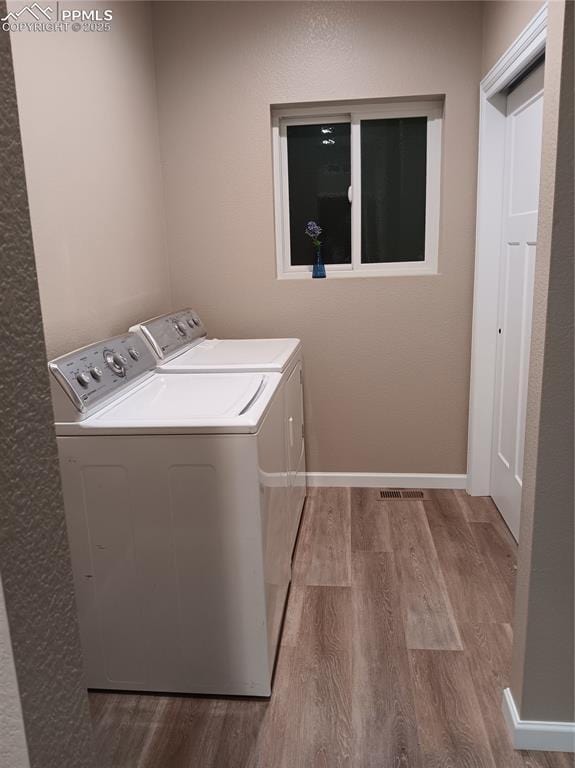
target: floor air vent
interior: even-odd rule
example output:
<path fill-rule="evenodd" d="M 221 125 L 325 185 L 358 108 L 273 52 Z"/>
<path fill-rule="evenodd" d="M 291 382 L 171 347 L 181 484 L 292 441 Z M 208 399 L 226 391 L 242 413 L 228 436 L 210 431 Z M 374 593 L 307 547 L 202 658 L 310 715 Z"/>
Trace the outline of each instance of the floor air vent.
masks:
<path fill-rule="evenodd" d="M 425 498 L 424 492 L 420 490 L 415 490 L 383 489 L 380 492 L 380 499 L 388 499 L 392 498 L 397 499 L 421 499 Z"/>
<path fill-rule="evenodd" d="M 402 498 L 407 498 L 414 499 L 412 498 L 422 499 L 424 498 L 424 494 L 422 491 L 418 490 L 404 490 L 406 491 L 402 491 Z"/>

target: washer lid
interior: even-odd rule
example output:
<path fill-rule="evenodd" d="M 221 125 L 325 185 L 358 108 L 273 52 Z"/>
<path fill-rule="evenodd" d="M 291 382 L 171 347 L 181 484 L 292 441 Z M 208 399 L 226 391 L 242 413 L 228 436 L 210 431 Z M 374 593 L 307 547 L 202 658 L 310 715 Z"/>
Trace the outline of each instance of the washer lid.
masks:
<path fill-rule="evenodd" d="M 179 372 L 258 371 L 283 372 L 299 348 L 301 342 L 297 339 L 237 339 L 231 340 L 209 339 L 199 343 L 159 366 L 159 370 L 168 373 Z"/>
<path fill-rule="evenodd" d="M 159 373 L 146 380 L 143 384 L 115 403 L 77 424 L 57 424 L 57 432 L 61 435 L 94 433 L 109 434 L 154 433 L 159 434 L 220 433 L 251 433 L 257 431 L 273 395 L 279 385 L 281 377 L 277 374 L 223 374 L 167 376 Z"/>

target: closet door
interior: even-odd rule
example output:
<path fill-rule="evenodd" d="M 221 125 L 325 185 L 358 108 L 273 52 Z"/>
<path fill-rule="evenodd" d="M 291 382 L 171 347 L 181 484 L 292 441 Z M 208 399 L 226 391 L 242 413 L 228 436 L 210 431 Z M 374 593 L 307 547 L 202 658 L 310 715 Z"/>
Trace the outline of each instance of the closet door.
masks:
<path fill-rule="evenodd" d="M 508 95 L 504 179 L 504 203 L 500 271 L 500 284 L 495 405 L 493 431 L 491 479 L 491 494 L 514 536 L 518 539 L 521 501 L 526 407 L 533 297 L 533 286 L 536 250 L 543 105 L 543 64 L 533 71 Z"/>

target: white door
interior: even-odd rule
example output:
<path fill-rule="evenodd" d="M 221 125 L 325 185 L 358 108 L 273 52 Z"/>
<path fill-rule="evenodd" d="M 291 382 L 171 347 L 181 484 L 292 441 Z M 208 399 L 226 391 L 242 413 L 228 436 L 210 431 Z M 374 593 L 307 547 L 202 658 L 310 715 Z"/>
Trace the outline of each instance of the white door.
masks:
<path fill-rule="evenodd" d="M 491 477 L 491 494 L 514 536 L 518 539 L 521 499 L 526 407 L 533 296 L 533 283 L 536 248 L 542 129 L 544 68 L 541 64 L 533 71 L 508 95 L 504 177 L 504 205 L 501 254 L 497 360 Z"/>

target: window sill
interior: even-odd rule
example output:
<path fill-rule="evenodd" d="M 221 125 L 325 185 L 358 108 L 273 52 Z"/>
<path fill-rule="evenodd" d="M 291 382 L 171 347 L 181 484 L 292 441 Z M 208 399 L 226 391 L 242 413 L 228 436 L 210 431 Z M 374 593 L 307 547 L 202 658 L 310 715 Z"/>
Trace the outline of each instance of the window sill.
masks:
<path fill-rule="evenodd" d="M 339 269 L 330 271 L 328 266 L 326 266 L 327 279 L 373 278 L 396 277 L 438 276 L 440 273 L 435 269 L 431 267 L 411 268 L 379 269 L 343 270 Z M 281 273 L 277 275 L 277 280 L 313 280 L 311 271 L 297 271 Z M 321 278 L 317 281 L 321 282 Z"/>

